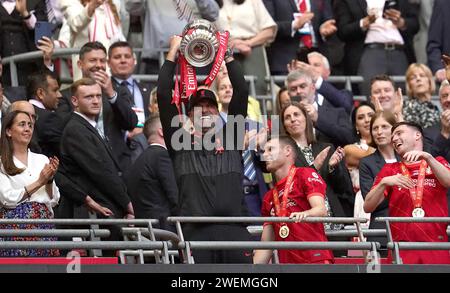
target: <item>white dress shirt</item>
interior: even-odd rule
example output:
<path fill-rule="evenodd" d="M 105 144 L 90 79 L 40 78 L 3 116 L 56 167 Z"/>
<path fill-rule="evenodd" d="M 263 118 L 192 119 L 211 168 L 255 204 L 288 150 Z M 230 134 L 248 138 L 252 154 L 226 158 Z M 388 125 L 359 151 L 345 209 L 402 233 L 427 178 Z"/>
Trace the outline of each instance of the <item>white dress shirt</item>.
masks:
<path fill-rule="evenodd" d="M 404 45 L 404 41 L 398 29 L 391 20 L 383 18 L 383 11 L 385 0 L 367 0 L 367 10 L 370 15 L 372 11 L 376 14 L 376 21 L 369 26 L 368 32 L 365 40 L 365 44 L 374 43 L 391 43 L 400 45 Z"/>
<path fill-rule="evenodd" d="M 14 163 L 18 168 L 25 169 L 22 173 L 14 176 L 10 176 L 5 173 L 2 165 L 0 175 L 0 204 L 5 208 L 12 209 L 17 207 L 20 203 L 28 201 L 41 203 L 46 205 L 49 210 L 53 214 L 52 208 L 58 204 L 60 196 L 59 189 L 53 181 L 52 188 L 53 198 L 50 198 L 44 185 L 40 188 L 24 201 L 22 201 L 25 193 L 24 187 L 33 183 L 38 180 L 40 174 L 45 165 L 49 163 L 49 160 L 46 156 L 28 151 L 28 161 L 26 166 L 21 161 L 14 157 Z"/>

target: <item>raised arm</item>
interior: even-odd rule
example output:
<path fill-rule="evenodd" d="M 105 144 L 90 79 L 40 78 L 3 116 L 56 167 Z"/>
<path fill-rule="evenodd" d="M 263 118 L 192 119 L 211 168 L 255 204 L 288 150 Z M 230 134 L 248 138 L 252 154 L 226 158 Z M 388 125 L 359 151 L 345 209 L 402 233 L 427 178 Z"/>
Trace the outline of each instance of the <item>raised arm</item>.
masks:
<path fill-rule="evenodd" d="M 163 129 L 166 145 L 170 151 L 172 150 L 171 145 L 171 141 L 172 135 L 179 129 L 179 125 L 174 127 L 171 125 L 173 118 L 178 115 L 178 111 L 176 105 L 172 104 L 172 91 L 174 88 L 174 77 L 176 65 L 176 59 L 181 40 L 181 37 L 177 36 L 173 36 L 170 41 L 170 47 L 165 62 L 159 72 L 158 81 L 157 100 L 160 113 L 160 117 Z"/>

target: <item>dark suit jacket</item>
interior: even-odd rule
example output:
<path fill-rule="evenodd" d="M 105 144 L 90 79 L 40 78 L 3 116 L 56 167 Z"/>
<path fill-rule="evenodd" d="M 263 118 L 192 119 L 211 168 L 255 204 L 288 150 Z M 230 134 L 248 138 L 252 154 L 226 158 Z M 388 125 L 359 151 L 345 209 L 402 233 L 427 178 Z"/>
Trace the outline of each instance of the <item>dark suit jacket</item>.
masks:
<path fill-rule="evenodd" d="M 439 69 L 444 68 L 444 67 L 441 61 L 441 56 L 443 53 L 450 54 L 450 20 L 448 16 L 450 15 L 450 1 L 444 0 L 435 0 L 432 14 L 429 27 L 427 48 L 428 64 L 432 71 L 435 72 Z"/>
<path fill-rule="evenodd" d="M 450 161 L 450 139 L 447 139 L 441 135 L 441 125 L 442 124 L 438 123 L 434 125 L 425 129 L 424 130 L 424 149 L 429 152 L 435 157 L 440 156 L 444 157 L 448 161 Z M 449 212 L 450 214 L 450 190 L 448 190 L 447 193 Z"/>
<path fill-rule="evenodd" d="M 346 74 L 353 75 L 357 73 L 360 60 L 363 52 L 365 39 L 367 32 L 362 30 L 360 26 L 360 20 L 367 16 L 367 4 L 366 0 L 340 0 L 334 2 L 334 14 L 336 19 L 338 30 L 338 35 L 341 40 L 345 42 L 345 51 L 344 64 L 346 64 Z M 406 31 L 400 31 L 405 43 L 407 56 L 410 63 L 415 61 L 414 52 L 412 45 L 412 40 L 419 28 L 419 24 L 417 16 L 419 8 L 419 4 L 412 4 L 407 0 L 399 0 L 399 4 L 402 15 L 406 22 Z"/>
<path fill-rule="evenodd" d="M 424 130 L 424 146 L 425 150 L 430 152 L 434 156 L 443 156 L 448 162 L 450 159 L 450 139 L 447 139 L 441 135 L 441 125 L 442 124 L 438 123 L 434 125 L 425 129 Z"/>
<path fill-rule="evenodd" d="M 102 139 L 97 130 L 82 117 L 76 113 L 72 113 L 71 117 L 64 130 L 61 141 L 61 163 L 60 168 L 64 174 L 84 190 L 97 202 L 101 205 L 111 209 L 115 217 L 120 218 L 126 213 L 127 206 L 130 201 L 127 192 L 126 187 L 120 176 L 120 169 L 118 164 L 114 157 L 111 149 L 106 141 Z M 79 193 L 76 194 L 63 194 L 64 199 L 76 203 L 83 203 L 86 196 L 80 197 Z"/>
<path fill-rule="evenodd" d="M 371 189 L 377 175 L 381 169 L 386 163 L 383 157 L 377 149 L 374 153 L 361 159 L 359 167 L 360 183 L 360 187 L 362 195 L 364 199 Z M 373 219 L 377 217 L 388 217 L 388 200 L 384 200 L 376 209 L 375 211 L 371 213 L 371 218 Z M 371 228 L 375 222 L 371 220 Z M 399 160 L 399 158 L 396 159 Z"/>
<path fill-rule="evenodd" d="M 143 219 L 155 218 L 160 220 L 160 227 L 165 228 L 165 219 L 169 216 L 174 216 L 178 214 L 178 189 L 171 160 L 166 149 L 158 145 L 154 145 L 147 148 L 144 152 L 138 159 L 129 169 L 124 177 L 134 208 L 136 218 L 145 218 Z"/>
<path fill-rule="evenodd" d="M 316 89 L 319 94 L 323 95 L 326 100 L 336 108 L 343 107 L 347 113 L 350 114 L 353 107 L 353 95 L 350 91 L 343 89 L 341 90 L 337 89 L 334 85 L 329 82 L 325 80 L 322 83 L 321 87 Z"/>
<path fill-rule="evenodd" d="M 29 30 L 23 21 L 18 11 L 15 8 L 12 13 L 9 15 L 5 8 L 0 3 L 0 55 L 5 57 L 28 52 L 37 50 L 37 49 L 34 43 L 34 30 Z M 40 67 L 36 65 L 36 61 L 25 63 L 21 62 L 17 64 L 19 85 L 26 85 L 28 75 Z M 34 13 L 38 21 L 47 21 L 45 1 L 27 0 L 27 8 L 29 12 L 34 10 Z M 3 73 L 3 79 L 4 85 L 11 85 L 9 66 L 5 66 Z M 40 60 L 38 63 L 41 64 Z"/>
<path fill-rule="evenodd" d="M 108 138 L 109 142 L 112 147 L 113 153 L 123 172 L 131 163 L 131 156 L 126 143 L 124 133 L 125 131 L 134 129 L 137 123 L 137 116 L 131 108 L 129 92 L 126 88 L 119 87 L 117 91 L 118 96 L 115 105 L 109 103 L 108 98 L 104 94 L 102 99 L 103 111 L 103 118 L 105 134 Z M 63 97 L 58 105 L 57 112 L 64 113 L 73 112 L 73 107 L 71 101 L 70 102 L 71 96 L 70 89 L 62 91 Z"/>
<path fill-rule="evenodd" d="M 145 117 L 148 118 L 151 114 L 148 109 L 150 97 L 150 89 L 145 85 L 135 80 L 134 80 L 139 89 L 143 99 Z M 123 87 L 122 85 L 118 84 L 117 80 L 112 77 L 113 85 L 113 86 L 116 91 L 119 87 Z M 133 105 L 134 103 L 134 98 L 130 92 L 128 91 L 129 92 L 130 104 Z"/>
<path fill-rule="evenodd" d="M 385 161 L 380 152 L 377 149 L 374 153 L 361 159 L 359 167 L 360 183 L 360 187 L 362 195 L 364 199 L 372 187 L 376 177 L 379 172 L 385 164 Z M 386 224 L 379 222 L 375 222 L 374 218 L 381 217 L 389 217 L 389 202 L 386 198 L 371 214 L 371 219 L 369 227 L 371 229 L 386 229 Z M 368 237 L 368 241 L 374 241 L 379 242 L 385 247 L 387 242 L 387 237 Z M 397 161 L 401 160 L 397 155 Z"/>
<path fill-rule="evenodd" d="M 64 114 L 53 111 L 48 110 L 39 108 L 35 106 L 34 107 L 38 118 L 36 122 L 33 134 L 33 137 L 41 149 L 41 153 L 49 157 L 57 156 L 59 159 L 60 155 L 60 143 L 62 134 L 65 126 L 70 118 L 70 114 Z"/>
<path fill-rule="evenodd" d="M 299 47 L 300 35 L 297 31 L 292 38 L 292 21 L 294 20 L 293 13 L 298 13 L 299 9 L 294 0 L 263 0 L 264 4 L 274 20 L 278 24 L 278 29 L 275 41 L 267 49 L 269 64 L 272 72 L 279 74 L 286 74 L 287 70 L 286 66 L 292 59 L 296 59 L 296 53 Z M 311 6 L 311 11 L 315 14 L 312 22 L 315 36 L 320 50 L 324 43 L 319 31 L 320 25 L 327 20 L 332 19 L 332 10 L 329 1 L 323 0 L 310 0 Z"/>
<path fill-rule="evenodd" d="M 331 147 L 322 167 L 318 172 L 325 181 L 327 185 L 326 195 L 327 195 L 334 217 L 353 217 L 354 193 L 352 189 L 351 180 L 345 166 L 341 163 L 331 174 L 329 171 L 329 160 L 336 149 L 329 143 L 315 142 L 317 143 L 312 144 L 312 152 L 314 158 L 324 149 L 331 145 Z M 314 168 L 314 165 L 310 166 L 307 162 L 302 152 L 298 149 L 298 153 L 295 165 L 298 167 L 310 167 Z"/>
<path fill-rule="evenodd" d="M 318 107 L 318 119 L 315 125 L 316 130 L 316 137 L 318 141 L 333 143 L 335 147 L 340 146 L 344 146 L 353 143 L 357 140 L 353 132 L 349 116 L 346 112 L 344 108 L 339 108 L 333 107 L 325 98 L 322 105 Z"/>

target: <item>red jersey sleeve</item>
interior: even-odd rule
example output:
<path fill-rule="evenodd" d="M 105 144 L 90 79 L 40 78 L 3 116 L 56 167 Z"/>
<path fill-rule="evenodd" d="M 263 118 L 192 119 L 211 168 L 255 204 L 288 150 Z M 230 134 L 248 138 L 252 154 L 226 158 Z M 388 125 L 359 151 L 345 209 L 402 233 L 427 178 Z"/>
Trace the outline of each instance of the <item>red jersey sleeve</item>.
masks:
<path fill-rule="evenodd" d="M 322 177 L 318 173 L 317 171 L 311 168 L 298 168 L 297 173 L 297 178 L 298 182 L 307 198 L 313 195 L 317 195 L 319 194 L 325 197 L 326 191 L 326 184 Z"/>
<path fill-rule="evenodd" d="M 448 169 L 450 170 L 450 166 L 448 162 L 447 163 L 446 159 L 441 156 L 437 156 L 439 157 L 435 157 L 437 158 L 435 159 Z"/>
<path fill-rule="evenodd" d="M 392 165 L 390 164 L 385 164 L 375 178 L 374 183 L 371 189 L 371 190 L 377 186 L 384 177 L 388 177 L 389 176 L 394 175 L 393 172 Z M 386 186 L 385 189 L 384 193 L 384 197 L 388 197 L 392 189 L 392 187 L 390 186 Z"/>

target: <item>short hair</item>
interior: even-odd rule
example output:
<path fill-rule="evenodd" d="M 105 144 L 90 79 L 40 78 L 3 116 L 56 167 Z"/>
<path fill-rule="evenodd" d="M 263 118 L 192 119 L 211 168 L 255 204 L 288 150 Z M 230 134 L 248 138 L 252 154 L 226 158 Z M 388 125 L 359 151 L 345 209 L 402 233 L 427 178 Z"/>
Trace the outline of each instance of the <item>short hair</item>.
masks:
<path fill-rule="evenodd" d="M 377 119 L 382 118 L 392 126 L 396 124 L 397 122 L 395 116 L 389 111 L 378 111 L 372 117 L 370 123 L 370 129 L 369 129 L 371 137 L 371 141 L 369 145 L 375 148 L 377 148 L 377 146 L 375 143 L 375 142 L 372 129 L 373 127 L 373 125 Z"/>
<path fill-rule="evenodd" d="M 161 124 L 160 118 L 159 114 L 152 114 L 150 118 L 145 121 L 143 129 L 143 133 L 146 138 L 147 139 L 156 134 L 157 134 L 157 125 Z"/>
<path fill-rule="evenodd" d="M 318 52 L 314 51 L 312 52 L 307 54 L 308 59 L 310 57 L 315 57 L 313 56 L 319 57 L 321 58 L 323 63 L 325 67 L 325 68 L 329 70 L 330 68 L 330 64 L 327 58 L 322 54 Z"/>
<path fill-rule="evenodd" d="M 371 90 L 373 85 L 373 84 L 378 81 L 387 81 L 391 83 L 394 89 L 395 89 L 396 86 L 394 80 L 389 76 L 385 74 L 378 74 L 380 75 L 375 75 L 375 76 L 371 78 L 370 87 Z"/>
<path fill-rule="evenodd" d="M 286 130 L 284 120 L 284 115 L 288 107 L 292 106 L 297 108 L 301 111 L 305 118 L 306 124 L 305 131 L 306 139 L 308 144 L 312 144 L 316 142 L 315 136 L 314 133 L 314 128 L 313 123 L 306 110 L 300 103 L 296 102 L 291 102 L 283 108 L 281 112 L 281 120 L 283 128 L 286 133 L 286 134 L 290 135 Z"/>
<path fill-rule="evenodd" d="M 36 93 L 39 88 L 47 89 L 48 87 L 48 77 L 52 78 L 58 81 L 57 78 L 54 73 L 47 69 L 43 69 L 39 71 L 34 73 L 28 77 L 27 85 L 26 87 L 26 91 L 27 99 L 29 100 L 33 98 L 36 94 Z"/>
<path fill-rule="evenodd" d="M 439 89 L 439 97 L 441 94 L 442 90 L 446 87 L 450 87 L 450 82 L 446 79 L 443 81 L 442 82 Z"/>
<path fill-rule="evenodd" d="M 314 83 L 313 82 L 313 78 L 310 73 L 304 70 L 293 70 L 295 71 L 291 71 L 288 75 L 285 82 L 286 87 L 288 87 L 288 84 L 297 80 L 301 78 L 303 78 L 310 84 Z"/>
<path fill-rule="evenodd" d="M 83 59 L 84 55 L 92 51 L 97 50 L 102 50 L 105 54 L 106 56 L 107 52 L 106 49 L 103 44 L 97 41 L 93 41 L 95 42 L 89 42 L 83 45 L 80 50 L 79 53 L 79 59 Z"/>
<path fill-rule="evenodd" d="M 391 128 L 392 134 L 395 130 L 395 129 L 403 125 L 405 125 L 414 128 L 422 134 L 422 138 L 423 136 L 423 129 L 418 123 L 411 121 L 400 121 L 402 122 L 398 122 L 393 125 L 392 130 Z"/>
<path fill-rule="evenodd" d="M 88 78 L 82 78 L 76 81 L 72 84 L 70 88 L 71 90 L 71 94 L 75 96 L 80 86 L 90 86 L 95 85 L 97 84 L 95 80 L 91 78 L 87 77 Z"/>
<path fill-rule="evenodd" d="M 132 53 L 133 53 L 133 49 L 131 45 L 128 42 L 124 41 L 119 41 L 115 42 L 109 47 L 108 52 L 108 56 L 110 56 L 112 52 L 113 49 L 118 48 L 124 47 L 129 48 L 130 48 Z"/>
<path fill-rule="evenodd" d="M 436 85 L 433 78 L 433 75 L 429 67 L 424 64 L 420 63 L 412 63 L 408 68 L 405 74 L 406 84 L 406 90 L 408 97 L 415 97 L 415 94 L 409 85 L 410 78 L 413 73 L 414 70 L 418 69 L 422 70 L 425 74 L 428 80 L 430 88 L 430 93 L 434 93 L 436 89 Z"/>
<path fill-rule="evenodd" d="M 280 144 L 283 146 L 289 146 L 293 149 L 294 157 L 295 158 L 297 158 L 298 154 L 298 149 L 299 149 L 296 142 L 295 143 L 294 139 L 287 135 L 281 135 L 277 136 L 273 136 L 268 139 L 268 141 L 275 139 L 278 139 Z"/>

